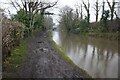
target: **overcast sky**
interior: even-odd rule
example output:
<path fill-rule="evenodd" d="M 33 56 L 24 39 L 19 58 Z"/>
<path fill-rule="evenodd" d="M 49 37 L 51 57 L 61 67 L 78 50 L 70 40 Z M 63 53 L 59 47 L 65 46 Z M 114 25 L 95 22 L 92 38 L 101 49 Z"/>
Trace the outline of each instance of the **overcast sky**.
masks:
<path fill-rule="evenodd" d="M 80 5 L 82 3 L 82 0 L 59 0 L 57 6 L 56 6 L 58 8 L 50 9 L 51 12 L 54 12 L 55 14 L 59 14 L 59 9 L 67 5 L 67 6 L 70 6 L 72 8 L 75 9 L 76 5 Z M 90 1 L 90 20 L 93 22 L 93 21 L 95 21 L 95 10 L 93 9 L 93 6 L 94 6 L 96 0 L 89 0 Z M 0 0 L 0 7 L 2 7 L 2 8 L 7 8 L 10 9 L 11 13 L 15 13 L 16 12 L 15 9 L 10 6 L 10 5 L 7 4 L 3 4 L 3 3 L 8 3 L 10 0 Z M 54 20 L 55 23 L 57 23 L 57 20 L 59 20 L 59 18 L 58 15 L 54 15 L 54 16 L 52 16 Z M 86 15 L 86 11 L 85 10 L 83 10 L 84 15 Z M 53 2 L 57 0 L 46 0 L 46 1 L 52 1 Z M 103 0 L 99 0 L 99 3 L 102 4 L 102 2 Z M 108 4 L 106 4 L 106 9 L 110 9 L 108 8 Z M 84 2 L 87 3 L 88 0 L 83 0 Z M 109 0 L 109 2 L 112 2 L 112 0 Z M 115 1 L 119 1 L 120 2 L 120 0 L 115 0 Z M 99 18 L 100 18 L 100 15 L 99 15 Z M 103 1 L 106 1 L 106 0 Z M 83 8 L 83 9 L 85 9 Z M 44 1 L 44 0 L 43 0 Z M 102 10 L 102 9 L 101 9 Z M 101 11 L 100 11 L 101 12 Z"/>
<path fill-rule="evenodd" d="M 67 5 L 74 9 L 76 8 L 76 5 L 80 5 L 82 2 L 82 0 L 63 0 L 59 0 L 58 5 L 59 8 L 61 8 L 66 5 Z M 89 0 L 90 2 L 90 20 L 91 22 L 95 21 L 95 11 L 93 7 L 95 4 L 96 0 Z M 86 12 L 83 6 L 83 14 L 86 15 Z M 108 5 L 106 2 L 105 6 L 106 4 L 105 9 L 109 9 L 108 6 Z M 101 12 L 102 8 L 101 8 L 99 13 L 100 15 L 99 16 L 99 20 L 101 16 Z M 54 11 L 59 13 L 59 9 L 54 9 Z M 56 16 L 54 16 L 54 20 L 56 21 L 56 19 L 60 19 Z M 99 0 L 100 5 L 102 5 L 102 2 L 103 0 Z M 88 0 L 83 0 L 86 4 Z M 120 0 L 114 0 L 118 2 L 119 1 L 120 3 Z M 108 0 L 110 2 L 112 2 L 112 0 Z M 119 4 L 115 5 L 118 6 L 118 5 Z M 105 1 L 107 0 L 104 0 Z M 119 11 L 119 13 L 120 13 L 120 12 Z"/>

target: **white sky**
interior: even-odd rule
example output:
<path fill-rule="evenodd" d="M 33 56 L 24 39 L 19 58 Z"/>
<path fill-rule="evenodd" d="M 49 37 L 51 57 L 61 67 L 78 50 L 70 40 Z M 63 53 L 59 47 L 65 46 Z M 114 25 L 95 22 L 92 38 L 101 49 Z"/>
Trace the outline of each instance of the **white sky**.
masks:
<path fill-rule="evenodd" d="M 81 5 L 82 1 L 82 0 L 63 0 L 59 0 L 58 5 L 59 9 L 60 8 L 66 5 L 67 5 L 74 9 L 77 8 L 74 6 L 78 5 Z M 94 11 L 93 7 L 95 4 L 96 0 L 89 0 L 89 1 L 90 3 L 90 20 L 91 22 L 95 21 L 95 9 Z M 105 9 L 109 9 L 108 6 L 107 2 L 105 5 Z M 83 14 L 86 15 L 86 12 L 83 6 Z M 101 16 L 101 14 L 100 14 L 102 9 L 101 7 L 99 14 L 99 20 Z M 56 21 L 55 19 L 60 19 L 56 16 L 54 17 L 53 17 L 56 23 Z M 99 0 L 100 5 L 102 5 L 102 2 L 103 0 Z M 88 0 L 83 0 L 86 4 L 87 4 L 87 2 Z M 55 12 L 58 12 L 57 8 L 56 10 L 55 8 Z M 120 0 L 114 0 L 118 2 L 119 1 L 120 3 Z M 112 0 L 108 0 L 110 2 L 112 2 Z M 104 0 L 105 1 L 107 0 Z M 120 12 L 119 11 L 119 13 L 120 13 Z"/>
<path fill-rule="evenodd" d="M 59 14 L 59 9 L 65 6 L 66 5 L 70 6 L 71 8 L 75 9 L 75 5 L 80 5 L 82 2 L 82 0 L 63 0 L 59 0 L 57 6 L 56 7 L 58 8 L 50 9 L 50 11 L 56 13 L 54 14 Z M 90 2 L 90 19 L 92 22 L 95 21 L 95 10 L 93 9 L 94 3 L 95 5 L 96 0 L 89 0 Z M 10 8 L 12 7 L 7 4 L 2 4 L 1 2 L 7 3 L 9 3 L 7 2 L 11 0 L 0 0 L 0 6 L 0 7 L 5 8 L 9 8 L 11 12 L 11 13 L 15 13 L 16 12 L 14 8 Z M 57 23 L 57 19 L 58 21 L 59 19 L 58 15 L 53 15 L 55 16 L 52 16 L 55 23 Z M 106 7 L 104 8 L 109 9 L 108 6 L 107 2 L 106 5 Z M 98 2 L 102 4 L 102 2 L 103 0 L 98 0 L 100 1 Z M 57 0 L 46 0 L 48 1 L 52 1 L 53 2 Z M 87 11 L 83 10 L 83 13 L 86 14 L 86 12 Z M 86 4 L 88 0 L 83 0 L 85 2 Z M 112 0 L 108 0 L 110 2 L 112 2 Z M 120 3 L 120 0 L 116 0 L 114 1 L 119 1 Z M 99 19 L 101 15 L 100 13 L 99 17 Z M 104 0 L 105 1 L 107 0 Z M 83 9 L 84 9 L 84 8 L 83 7 Z M 101 9 L 102 11 L 102 8 Z M 100 10 L 100 12 L 101 12 L 101 11 Z"/>

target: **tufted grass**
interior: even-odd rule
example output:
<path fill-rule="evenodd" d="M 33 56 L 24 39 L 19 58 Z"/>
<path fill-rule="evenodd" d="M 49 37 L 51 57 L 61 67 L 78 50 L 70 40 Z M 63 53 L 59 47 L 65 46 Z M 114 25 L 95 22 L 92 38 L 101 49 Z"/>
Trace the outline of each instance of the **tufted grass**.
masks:
<path fill-rule="evenodd" d="M 3 71 L 3 78 L 13 78 L 18 77 L 17 73 L 17 69 L 18 70 L 20 65 L 22 64 L 25 59 L 27 52 L 27 42 L 25 41 L 21 41 L 19 45 L 20 46 L 18 46 L 13 49 L 10 57 L 7 57 L 3 63 L 3 68 L 4 66 L 5 71 Z"/>

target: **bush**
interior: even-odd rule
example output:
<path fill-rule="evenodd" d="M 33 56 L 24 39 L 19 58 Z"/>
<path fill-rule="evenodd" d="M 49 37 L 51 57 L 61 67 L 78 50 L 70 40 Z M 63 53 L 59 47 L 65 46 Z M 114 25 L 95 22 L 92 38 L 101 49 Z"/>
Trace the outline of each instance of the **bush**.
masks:
<path fill-rule="evenodd" d="M 24 38 L 24 25 L 22 23 L 8 20 L 6 19 L 4 19 L 2 23 L 2 48 L 3 58 L 10 55 L 11 53 L 11 49 L 12 51 L 13 47 L 19 45 L 20 40 Z"/>

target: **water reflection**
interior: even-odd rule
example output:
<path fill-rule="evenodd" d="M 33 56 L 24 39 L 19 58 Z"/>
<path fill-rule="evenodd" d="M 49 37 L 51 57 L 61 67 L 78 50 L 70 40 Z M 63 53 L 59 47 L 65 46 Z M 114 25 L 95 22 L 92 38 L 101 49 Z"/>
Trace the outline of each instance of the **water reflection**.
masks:
<path fill-rule="evenodd" d="M 62 47 L 63 51 L 65 51 L 66 54 L 72 59 L 75 64 L 76 64 L 81 68 L 85 70 L 91 75 L 94 77 L 99 78 L 114 78 L 118 77 L 118 43 L 115 41 L 108 40 L 97 38 L 85 37 L 85 36 L 70 34 L 66 34 L 65 32 L 61 32 L 55 31 L 53 33 L 53 39 L 56 43 Z"/>

